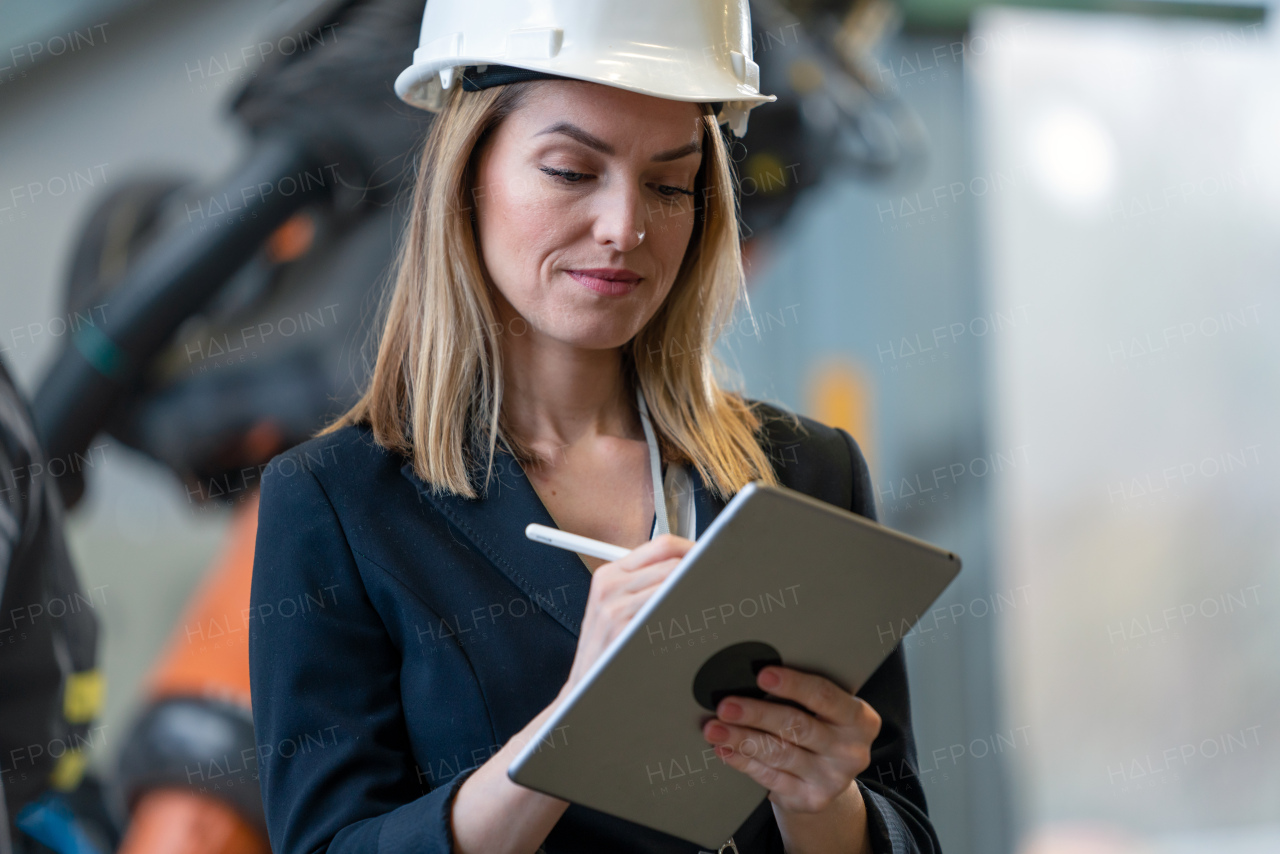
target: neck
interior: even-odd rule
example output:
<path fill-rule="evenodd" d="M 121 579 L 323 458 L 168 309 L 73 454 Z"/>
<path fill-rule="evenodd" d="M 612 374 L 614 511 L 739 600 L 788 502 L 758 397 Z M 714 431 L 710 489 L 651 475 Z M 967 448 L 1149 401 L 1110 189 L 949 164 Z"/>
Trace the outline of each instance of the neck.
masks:
<path fill-rule="evenodd" d="M 585 349 L 547 338 L 530 327 L 525 335 L 499 335 L 503 353 L 504 391 L 502 405 L 507 423 L 517 439 L 545 457 L 558 456 L 568 446 L 600 436 L 608 436 L 644 440 L 644 434 L 632 396 L 623 380 L 621 348 Z"/>

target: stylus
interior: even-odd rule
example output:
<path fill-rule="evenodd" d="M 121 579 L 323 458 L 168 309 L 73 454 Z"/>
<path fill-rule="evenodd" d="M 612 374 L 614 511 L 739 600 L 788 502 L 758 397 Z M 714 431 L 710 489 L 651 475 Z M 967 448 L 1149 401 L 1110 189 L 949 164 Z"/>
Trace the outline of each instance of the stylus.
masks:
<path fill-rule="evenodd" d="M 607 561 L 614 561 L 629 553 L 630 549 L 625 548 L 535 523 L 530 523 L 525 530 L 526 536 L 534 541 L 570 551 L 603 559 Z"/>

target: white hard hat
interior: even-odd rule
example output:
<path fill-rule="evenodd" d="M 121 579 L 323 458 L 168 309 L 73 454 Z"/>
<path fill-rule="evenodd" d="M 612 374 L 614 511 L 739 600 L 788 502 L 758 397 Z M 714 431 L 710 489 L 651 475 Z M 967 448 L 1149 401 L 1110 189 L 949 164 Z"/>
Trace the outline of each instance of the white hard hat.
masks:
<path fill-rule="evenodd" d="M 444 95 L 465 68 L 465 88 L 476 89 L 516 80 L 558 77 L 590 81 L 672 100 L 722 104 L 717 121 L 726 122 L 737 136 L 745 135 L 749 111 L 758 104 L 777 99 L 759 92 L 759 68 L 752 58 L 749 0 L 428 0 L 425 10 L 418 49 L 414 52 L 413 63 L 397 77 L 394 87 L 398 97 L 412 105 L 436 112 L 443 107 Z"/>

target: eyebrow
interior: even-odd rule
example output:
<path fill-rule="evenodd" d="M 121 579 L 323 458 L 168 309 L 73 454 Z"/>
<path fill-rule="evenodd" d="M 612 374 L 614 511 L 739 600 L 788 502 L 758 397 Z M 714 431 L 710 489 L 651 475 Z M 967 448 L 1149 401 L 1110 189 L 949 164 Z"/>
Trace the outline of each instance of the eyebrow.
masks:
<path fill-rule="evenodd" d="M 577 126 L 565 121 L 560 121 L 534 135 L 558 134 L 565 135 L 583 145 L 611 157 L 616 153 L 613 146 Z M 697 141 L 692 141 L 680 147 L 657 153 L 650 159 L 654 162 L 670 162 L 701 151 L 701 144 Z"/>

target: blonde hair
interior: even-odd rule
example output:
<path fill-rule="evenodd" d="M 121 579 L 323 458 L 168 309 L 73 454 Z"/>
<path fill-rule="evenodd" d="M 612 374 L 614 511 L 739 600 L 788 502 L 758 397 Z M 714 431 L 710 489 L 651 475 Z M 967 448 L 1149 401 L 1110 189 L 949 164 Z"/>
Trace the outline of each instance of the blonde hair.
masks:
<path fill-rule="evenodd" d="M 512 434 L 502 413 L 503 369 L 496 310 L 482 268 L 470 202 L 478 152 L 498 124 L 520 106 L 531 81 L 463 93 L 456 85 L 429 132 L 419 164 L 410 213 L 372 375 L 363 396 L 321 435 L 352 425 L 368 424 L 377 443 L 410 458 L 415 472 L 431 489 L 477 498 L 472 480 L 474 440 L 487 447 L 486 489 L 499 441 L 521 463 L 537 465 L 542 460 Z M 623 348 L 624 380 L 634 399 L 636 382 L 642 389 L 663 459 L 692 465 L 709 488 L 725 501 L 753 479 L 775 484 L 778 479 L 758 439 L 764 418 L 738 394 L 719 387 L 712 346 L 745 291 L 731 163 L 725 142 L 708 106 L 703 108 L 703 159 L 695 185 L 695 223 L 688 250 L 669 295 L 650 321 Z"/>

